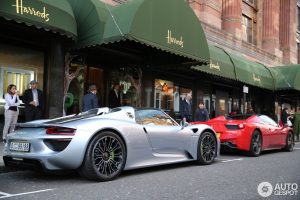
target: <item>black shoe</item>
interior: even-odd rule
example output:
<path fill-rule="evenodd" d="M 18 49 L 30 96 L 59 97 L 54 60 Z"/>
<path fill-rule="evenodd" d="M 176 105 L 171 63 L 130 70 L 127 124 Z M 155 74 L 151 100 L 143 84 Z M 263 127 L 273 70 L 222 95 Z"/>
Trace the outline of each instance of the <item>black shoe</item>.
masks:
<path fill-rule="evenodd" d="M 3 143 L 6 143 L 6 139 L 3 139 Z"/>

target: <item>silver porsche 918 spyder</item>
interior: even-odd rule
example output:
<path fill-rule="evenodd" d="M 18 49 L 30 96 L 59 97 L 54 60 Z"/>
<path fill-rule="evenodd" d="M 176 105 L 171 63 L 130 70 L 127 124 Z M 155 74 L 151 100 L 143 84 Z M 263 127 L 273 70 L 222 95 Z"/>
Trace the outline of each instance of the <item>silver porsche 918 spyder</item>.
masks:
<path fill-rule="evenodd" d="M 101 181 L 108 181 L 113 179 L 119 175 L 122 171 L 137 168 L 189 161 L 195 161 L 199 164 L 211 164 L 219 153 L 220 142 L 216 134 L 212 128 L 206 125 L 187 125 L 181 126 L 169 116 L 161 110 L 152 108 L 140 109 L 135 109 L 131 107 L 121 107 L 113 109 L 103 108 L 94 109 L 79 114 L 48 120 L 41 120 L 25 123 L 17 124 L 16 129 L 8 135 L 7 142 L 5 146 L 3 159 L 6 166 L 25 165 L 29 167 L 39 165 L 46 171 L 65 170 L 77 170 L 83 177 L 94 180 Z"/>

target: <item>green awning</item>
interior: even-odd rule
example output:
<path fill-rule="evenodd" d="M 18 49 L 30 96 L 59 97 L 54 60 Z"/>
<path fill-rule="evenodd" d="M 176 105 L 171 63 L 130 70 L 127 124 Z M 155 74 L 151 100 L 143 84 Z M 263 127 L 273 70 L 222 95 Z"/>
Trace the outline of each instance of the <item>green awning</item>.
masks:
<path fill-rule="evenodd" d="M 271 68 L 271 73 L 272 71 L 275 81 L 275 89 L 278 90 L 299 90 L 300 92 L 300 65 L 298 64 L 293 64 L 291 65 L 279 66 Z"/>
<path fill-rule="evenodd" d="M 132 41 L 175 54 L 204 62 L 209 62 L 209 51 L 205 35 L 200 22 L 188 4 L 183 0 L 133 0 L 115 7 L 110 7 L 98 0 L 83 0 L 79 1 L 73 0 L 69 0 L 73 7 L 78 23 L 78 30 L 79 40 L 78 47 L 86 47 L 111 43 L 115 43 L 125 41 Z M 93 22 L 88 22 L 90 20 Z"/>
<path fill-rule="evenodd" d="M 8 20 L 13 20 L 19 23 L 24 23 L 29 26 L 34 26 L 38 28 L 42 28 L 48 31 L 50 31 L 71 37 L 75 39 L 77 36 L 77 28 L 76 23 L 72 9 L 70 5 L 67 0 L 0 0 L 0 17 L 3 17 Z"/>
<path fill-rule="evenodd" d="M 101 44 L 103 41 L 103 35 L 105 23 L 110 15 L 109 12 L 113 7 L 98 0 L 68 0 L 72 6 L 76 19 L 78 30 L 78 40 L 76 46 L 77 48 L 93 46 Z"/>
<path fill-rule="evenodd" d="M 266 89 L 273 90 L 274 90 L 274 82 L 273 77 L 269 69 L 262 64 L 255 62 L 250 61 L 245 59 L 245 58 L 235 55 L 231 53 L 228 53 L 230 56 L 235 66 L 236 78 L 237 80 L 250 85 L 255 86 Z"/>
<path fill-rule="evenodd" d="M 210 61 L 210 63 L 206 65 L 192 66 L 191 68 L 198 71 L 204 72 L 218 76 L 234 80 L 236 80 L 235 69 L 235 67 L 229 55 L 221 48 L 215 46 L 209 45 Z"/>

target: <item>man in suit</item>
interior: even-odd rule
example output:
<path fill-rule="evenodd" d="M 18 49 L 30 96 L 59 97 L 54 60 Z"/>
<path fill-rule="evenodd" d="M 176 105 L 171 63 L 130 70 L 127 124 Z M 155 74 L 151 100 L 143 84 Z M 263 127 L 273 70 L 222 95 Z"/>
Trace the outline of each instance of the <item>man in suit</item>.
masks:
<path fill-rule="evenodd" d="M 109 107 L 112 108 L 119 107 L 121 106 L 120 99 L 120 94 L 119 89 L 120 91 L 120 85 L 119 83 L 115 83 L 109 93 L 108 104 Z"/>
<path fill-rule="evenodd" d="M 23 95 L 22 100 L 25 104 L 25 119 L 27 123 L 29 121 L 41 119 L 43 115 L 43 95 L 42 91 L 37 88 L 38 83 L 37 82 L 36 80 L 32 80 L 30 83 L 31 88 L 26 90 Z"/>
<path fill-rule="evenodd" d="M 188 93 L 187 93 L 185 98 L 182 101 L 180 107 L 180 111 L 181 117 L 184 122 L 192 122 L 192 93 L 190 92 Z"/>
<path fill-rule="evenodd" d="M 97 92 L 97 88 L 96 85 L 90 85 L 89 88 L 88 94 L 84 95 L 83 100 L 82 110 L 83 112 L 87 111 L 91 109 L 97 108 L 99 107 L 98 103 L 97 94 L 96 96 Z"/>

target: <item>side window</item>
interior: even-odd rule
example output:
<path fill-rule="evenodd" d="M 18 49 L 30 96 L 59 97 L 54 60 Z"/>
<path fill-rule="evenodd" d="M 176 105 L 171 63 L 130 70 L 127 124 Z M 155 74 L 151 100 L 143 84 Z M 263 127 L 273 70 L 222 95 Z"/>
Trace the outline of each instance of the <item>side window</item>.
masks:
<path fill-rule="evenodd" d="M 177 124 L 177 123 L 164 113 L 162 111 L 158 110 L 152 110 L 149 109 L 145 110 L 137 110 L 135 114 L 137 123 L 143 125 L 148 125 L 165 126 L 176 126 Z"/>
<path fill-rule="evenodd" d="M 273 126 L 277 126 L 277 123 L 273 120 L 267 116 L 263 115 L 259 117 L 263 122 Z"/>

